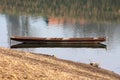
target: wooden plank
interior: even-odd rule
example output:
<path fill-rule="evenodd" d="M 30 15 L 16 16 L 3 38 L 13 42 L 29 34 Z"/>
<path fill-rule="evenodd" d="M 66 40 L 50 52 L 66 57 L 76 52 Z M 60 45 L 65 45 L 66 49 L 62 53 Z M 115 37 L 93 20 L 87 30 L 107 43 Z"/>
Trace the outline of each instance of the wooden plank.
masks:
<path fill-rule="evenodd" d="M 10 39 L 12 40 L 21 42 L 26 43 L 47 43 L 45 42 L 49 43 L 53 43 L 55 42 L 62 43 L 98 43 L 106 41 L 106 38 L 105 37 L 91 38 L 46 38 L 32 37 L 26 37 L 16 36 L 12 36 Z"/>

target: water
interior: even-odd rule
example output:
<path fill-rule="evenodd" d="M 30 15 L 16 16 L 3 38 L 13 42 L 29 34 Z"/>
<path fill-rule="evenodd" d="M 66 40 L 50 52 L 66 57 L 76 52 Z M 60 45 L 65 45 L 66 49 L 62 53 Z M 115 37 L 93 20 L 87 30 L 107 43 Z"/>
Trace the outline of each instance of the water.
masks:
<path fill-rule="evenodd" d="M 120 24 L 102 23 L 87 23 L 87 22 L 84 24 L 76 23 L 74 24 L 70 22 L 68 22 L 64 24 L 63 23 L 57 24 L 59 23 L 50 24 L 46 23 L 45 19 L 43 17 L 35 18 L 30 16 L 26 18 L 27 17 L 21 16 L 13 16 L 15 17 L 8 15 L 0 15 L 0 23 L 2 24 L 1 27 L 2 27 L 0 30 L 0 46 L 9 47 L 10 45 L 9 36 L 15 35 L 19 36 L 23 36 L 42 37 L 103 37 L 103 36 L 107 37 L 107 41 L 104 43 L 107 45 L 107 49 L 101 48 L 62 48 L 34 48 L 22 49 L 22 50 L 39 53 L 43 53 L 51 55 L 54 55 L 59 58 L 70 60 L 78 62 L 88 63 L 90 62 L 89 59 L 92 61 L 98 62 L 102 68 L 105 68 L 115 72 L 120 73 L 120 61 L 119 63 L 120 57 L 120 51 L 119 53 L 120 47 L 120 38 L 119 34 L 120 34 L 119 30 L 120 28 Z M 27 23 L 26 25 L 25 22 L 22 20 L 27 20 L 28 25 Z M 12 19 L 14 20 L 11 20 Z"/>
<path fill-rule="evenodd" d="M 85 11 L 86 12 L 84 12 L 79 15 L 78 13 L 80 12 L 79 10 L 79 8 L 77 13 L 69 14 L 69 9 L 62 13 L 61 7 L 59 6 L 60 11 L 61 12 L 57 11 L 58 13 L 57 17 L 55 14 L 57 14 L 56 11 L 58 7 L 52 12 L 48 10 L 51 10 L 53 9 L 51 8 L 45 11 L 44 12 L 44 8 L 41 12 L 35 12 L 38 10 L 32 11 L 34 12 L 29 11 L 30 7 L 26 7 L 25 14 L 24 13 L 20 13 L 22 9 L 21 7 L 14 5 L 17 9 L 12 12 L 10 5 L 11 4 L 12 4 L 14 8 L 13 2 L 6 6 L 8 7 L 3 7 L 3 12 L 0 11 L 1 12 L 0 17 L 0 27 L 1 25 L 0 34 L 0 46 L 9 48 L 11 44 L 10 43 L 10 36 L 21 36 L 40 37 L 60 37 L 65 38 L 74 37 L 72 38 L 81 37 L 106 37 L 107 39 L 107 41 L 103 43 L 108 46 L 107 47 L 106 49 L 104 48 L 23 48 L 18 50 L 21 50 L 33 52 L 45 54 L 54 55 L 59 58 L 69 60 L 75 61 L 78 62 L 87 63 L 91 62 L 89 60 L 93 61 L 94 62 L 98 62 L 100 65 L 100 67 L 113 71 L 119 74 L 120 74 L 120 35 L 119 37 L 120 31 L 120 22 L 119 24 L 120 19 L 117 13 L 112 13 L 105 15 L 106 13 L 106 11 L 104 15 L 102 11 L 102 13 L 97 15 L 95 11 L 90 11 L 96 15 L 90 15 L 89 10 L 86 11 L 86 7 L 84 5 L 85 9 L 80 9 L 81 10 Z M 118 8 L 114 7 L 116 8 L 112 10 L 115 12 L 114 10 L 118 10 Z M 31 2 L 31 5 L 34 7 L 35 7 L 32 3 L 34 3 L 35 2 Z M 70 6 L 73 6 L 77 11 L 77 8 L 72 5 Z M 5 5 L 4 0 L 2 3 Z M 17 13 L 17 10 L 21 10 L 19 11 Z M 22 6 L 26 6 L 27 4 L 26 5 L 22 5 Z M 38 13 L 41 13 L 39 16 Z M 41 5 L 45 7 L 47 6 Z M 77 15 L 77 19 L 76 17 L 75 15 Z M 89 4 L 93 5 L 92 3 Z M 94 6 L 91 7 L 94 8 Z M 101 8 L 100 12 L 102 10 Z M 74 0 L 73 3 L 74 5 Z M 112 4 L 113 5 L 116 3 Z M 71 8 L 69 5 L 68 6 Z M 44 13 L 45 15 L 42 14 Z M 82 14 L 85 13 L 84 15 Z"/>

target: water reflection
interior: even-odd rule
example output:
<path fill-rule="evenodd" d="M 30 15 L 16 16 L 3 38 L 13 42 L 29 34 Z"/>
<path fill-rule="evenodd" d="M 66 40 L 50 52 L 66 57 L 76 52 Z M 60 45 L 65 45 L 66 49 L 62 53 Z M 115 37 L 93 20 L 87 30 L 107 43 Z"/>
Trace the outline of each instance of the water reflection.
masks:
<path fill-rule="evenodd" d="M 9 47 L 9 41 L 8 34 L 8 30 L 6 20 L 5 15 L 0 15 L 0 23 L 1 27 L 0 32 L 0 46 Z"/>
<path fill-rule="evenodd" d="M 81 23 L 77 21 L 73 24 L 74 23 L 69 22 L 69 20 L 65 19 L 63 24 L 63 22 L 59 24 L 49 24 L 50 22 L 49 18 L 39 17 L 23 16 L 2 15 L 0 15 L 0 16 L 0 21 L 2 26 L 0 27 L 3 29 L 0 29 L 0 46 L 10 47 L 9 46 L 9 36 L 16 35 L 21 36 L 46 37 L 101 37 L 106 36 L 107 38 L 107 42 L 105 43 L 107 46 L 107 50 L 105 49 L 80 48 L 40 48 L 34 48 L 22 49 L 22 50 L 34 52 L 39 53 L 46 53 L 51 55 L 55 55 L 57 57 L 64 59 L 73 60 L 73 61 L 89 63 L 89 59 L 96 62 L 100 62 L 100 66 L 107 69 L 120 73 L 119 68 L 120 64 L 119 60 L 120 54 L 119 55 L 120 45 L 120 35 L 119 37 L 120 31 L 119 33 L 120 28 L 120 24 L 102 23 L 90 23 L 86 21 L 86 23 L 85 24 L 81 24 Z"/>
<path fill-rule="evenodd" d="M 58 19 L 51 20 L 51 19 L 48 20 L 48 24 L 45 22 L 43 18 L 39 18 L 39 19 L 34 20 L 33 21 L 32 16 L 29 21 L 31 21 L 29 22 L 33 24 L 30 24 L 29 36 L 44 37 L 102 37 L 106 36 L 105 33 L 105 29 L 108 27 L 100 27 L 105 24 L 90 23 L 86 24 L 84 24 L 84 25 L 77 21 L 72 23 L 72 21 L 66 20 L 62 20 L 62 22 Z"/>
<path fill-rule="evenodd" d="M 20 36 L 24 36 L 28 35 L 28 28 L 29 24 L 28 17 L 24 16 L 8 15 L 6 15 L 7 26 L 9 31 L 9 36 L 16 35 Z"/>

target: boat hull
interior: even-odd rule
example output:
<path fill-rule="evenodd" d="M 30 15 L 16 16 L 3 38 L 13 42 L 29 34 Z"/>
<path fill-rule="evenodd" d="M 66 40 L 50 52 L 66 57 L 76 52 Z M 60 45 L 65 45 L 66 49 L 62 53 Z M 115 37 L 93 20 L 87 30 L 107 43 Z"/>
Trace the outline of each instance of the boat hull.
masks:
<path fill-rule="evenodd" d="M 12 45 L 11 48 L 45 48 L 43 47 L 50 48 L 106 48 L 106 45 L 99 43 L 94 44 L 88 43 L 76 43 L 78 44 L 72 43 L 68 43 L 70 44 L 64 43 L 60 43 L 62 44 L 56 43 L 42 43 L 36 44 L 32 44 L 26 43 L 28 44 L 22 43 L 20 44 Z"/>

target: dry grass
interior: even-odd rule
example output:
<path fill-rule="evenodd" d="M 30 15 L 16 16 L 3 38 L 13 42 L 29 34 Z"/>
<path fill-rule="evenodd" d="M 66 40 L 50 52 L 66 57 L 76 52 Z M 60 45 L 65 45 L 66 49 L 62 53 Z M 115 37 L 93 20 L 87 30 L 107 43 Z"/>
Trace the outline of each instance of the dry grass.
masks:
<path fill-rule="evenodd" d="M 114 73 L 100 68 L 96 68 L 86 64 L 81 63 L 77 63 L 69 61 L 58 59 L 52 56 L 46 55 L 39 54 L 41 55 L 39 55 L 26 52 L 13 50 L 4 48 L 0 48 L 0 80 L 120 80 L 120 75 Z"/>

